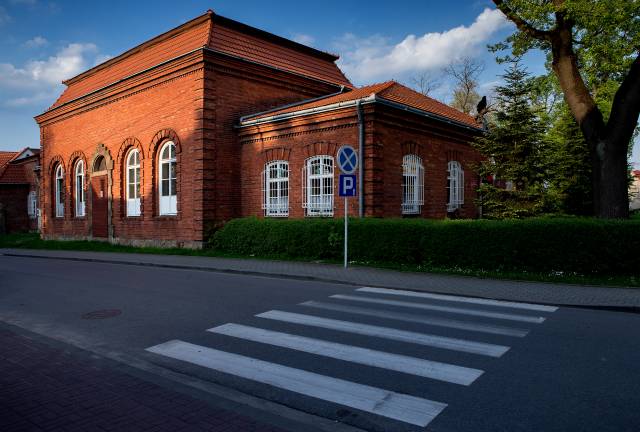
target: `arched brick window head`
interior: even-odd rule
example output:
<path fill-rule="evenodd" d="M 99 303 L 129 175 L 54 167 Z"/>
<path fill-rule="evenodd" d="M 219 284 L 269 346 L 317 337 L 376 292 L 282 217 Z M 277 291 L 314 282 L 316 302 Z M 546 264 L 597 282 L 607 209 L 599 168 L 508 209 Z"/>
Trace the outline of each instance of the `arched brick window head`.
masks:
<path fill-rule="evenodd" d="M 177 215 L 177 193 L 176 189 L 177 185 L 176 164 L 176 147 L 173 141 L 167 141 L 161 148 L 159 155 L 158 173 L 159 205 L 159 215 Z"/>
<path fill-rule="evenodd" d="M 140 168 L 140 155 L 138 149 L 134 149 L 129 152 L 126 161 L 126 204 L 127 216 L 132 217 L 140 216 L 141 212 L 141 191 Z"/>

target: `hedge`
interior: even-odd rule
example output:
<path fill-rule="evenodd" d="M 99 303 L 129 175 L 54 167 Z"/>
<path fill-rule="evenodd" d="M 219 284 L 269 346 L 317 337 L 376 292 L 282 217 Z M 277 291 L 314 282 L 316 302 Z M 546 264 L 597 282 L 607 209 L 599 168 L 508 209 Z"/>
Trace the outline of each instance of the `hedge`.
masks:
<path fill-rule="evenodd" d="M 454 220 L 437 221 L 418 219 L 364 219 L 350 219 L 349 232 L 349 260 L 359 263 L 395 265 L 416 268 L 431 268 L 482 271 L 526 272 L 550 274 L 561 274 L 623 276 L 640 274 L 640 220 L 604 220 L 584 218 L 542 218 L 519 220 Z M 215 233 L 210 242 L 215 251 L 237 255 L 276 258 L 274 259 L 337 260 L 342 259 L 343 223 L 341 219 L 315 219 L 289 220 L 245 218 L 230 221 Z"/>

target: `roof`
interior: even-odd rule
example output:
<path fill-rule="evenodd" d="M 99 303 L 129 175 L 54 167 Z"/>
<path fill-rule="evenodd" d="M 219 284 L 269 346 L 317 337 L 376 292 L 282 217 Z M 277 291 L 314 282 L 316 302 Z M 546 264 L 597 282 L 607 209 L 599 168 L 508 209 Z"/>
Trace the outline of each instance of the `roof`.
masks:
<path fill-rule="evenodd" d="M 305 76 L 339 86 L 352 86 L 335 63 L 338 57 L 215 14 L 209 11 L 204 14 L 127 51 L 64 82 L 68 86 L 49 110 L 56 108 L 71 101 L 156 66 L 199 49 L 205 49 Z"/>
<path fill-rule="evenodd" d="M 299 113 L 312 113 L 316 109 L 366 98 L 374 97 L 375 99 L 389 102 L 424 112 L 470 127 L 481 129 L 473 117 L 434 99 L 420 93 L 394 81 L 387 81 L 324 97 L 309 100 L 264 112 L 246 116 L 241 119 L 241 125 L 250 122 L 255 122 L 261 120 L 275 120 L 283 115 Z"/>
<path fill-rule="evenodd" d="M 7 164 L 17 156 L 21 153 L 20 152 L 8 151 L 0 151 L 0 173 L 1 173 Z"/>
<path fill-rule="evenodd" d="M 24 166 L 9 163 L 23 152 L 12 152 L 0 151 L 0 184 L 5 184 L 28 183 L 28 182 L 24 173 Z"/>

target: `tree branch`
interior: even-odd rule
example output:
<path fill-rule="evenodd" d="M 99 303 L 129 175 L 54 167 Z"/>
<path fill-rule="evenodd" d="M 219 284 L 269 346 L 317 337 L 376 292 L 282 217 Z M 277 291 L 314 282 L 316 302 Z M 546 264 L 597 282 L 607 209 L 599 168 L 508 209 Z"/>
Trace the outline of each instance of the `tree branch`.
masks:
<path fill-rule="evenodd" d="M 508 5 L 504 3 L 504 0 L 492 0 L 496 6 L 501 12 L 507 16 L 507 18 L 513 22 L 521 32 L 525 33 L 536 39 L 543 41 L 549 41 L 551 36 L 551 32 L 547 31 L 539 30 L 515 13 Z"/>
<path fill-rule="evenodd" d="M 627 75 L 618 89 L 614 97 L 610 115 L 607 125 L 607 137 L 610 143 L 620 142 L 622 144 L 629 144 L 640 115 L 640 55 L 638 55 L 632 64 Z"/>

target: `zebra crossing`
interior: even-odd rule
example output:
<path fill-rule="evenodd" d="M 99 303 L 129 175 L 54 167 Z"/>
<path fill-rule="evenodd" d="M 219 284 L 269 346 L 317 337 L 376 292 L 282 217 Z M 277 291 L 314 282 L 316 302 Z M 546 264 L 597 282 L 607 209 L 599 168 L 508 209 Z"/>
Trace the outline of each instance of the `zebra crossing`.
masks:
<path fill-rule="evenodd" d="M 543 324 L 558 308 L 551 306 L 380 288 L 361 287 L 348 294 L 335 294 L 321 300 L 309 300 L 290 307 L 257 313 L 249 322 L 225 324 L 203 330 L 205 343 L 197 344 L 180 340 L 172 340 L 147 348 L 149 352 L 249 383 L 259 396 L 317 414 L 312 408 L 297 399 L 295 395 L 318 400 L 334 409 L 319 414 L 361 427 L 388 431 L 390 426 L 375 428 L 378 422 L 392 422 L 394 430 L 424 430 L 452 401 L 437 392 L 437 385 L 469 388 L 486 373 L 480 366 L 486 362 L 497 361 L 538 326 Z M 357 410 L 358 416 L 343 418 L 336 414 L 347 409 Z M 399 383 L 408 377 L 413 385 L 410 392 Z M 248 354 L 246 347 L 252 344 L 259 346 Z"/>

